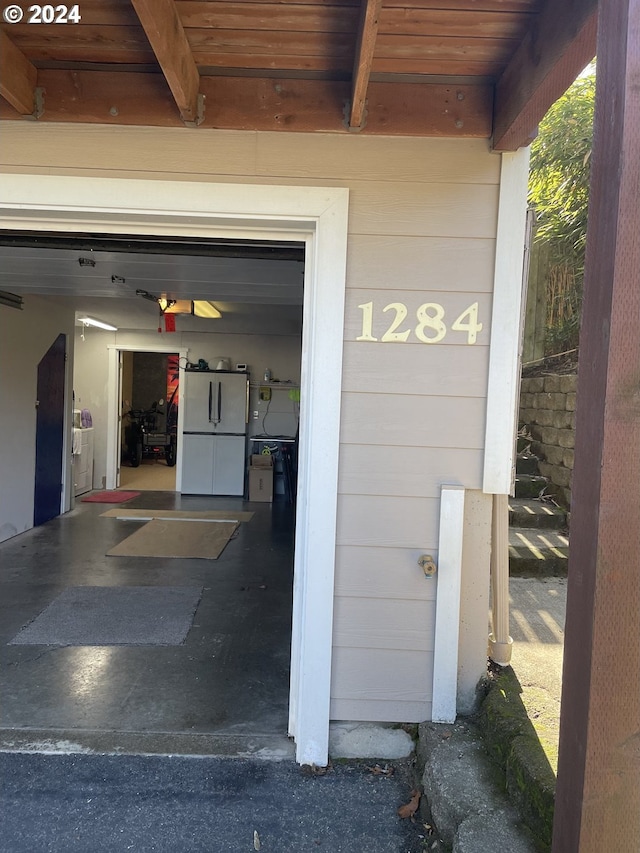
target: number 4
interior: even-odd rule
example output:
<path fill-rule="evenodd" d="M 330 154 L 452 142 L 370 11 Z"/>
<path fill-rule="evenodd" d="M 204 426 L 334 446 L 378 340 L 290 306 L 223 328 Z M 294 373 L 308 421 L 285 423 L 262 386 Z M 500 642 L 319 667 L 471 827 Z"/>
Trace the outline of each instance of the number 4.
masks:
<path fill-rule="evenodd" d="M 457 331 L 466 331 L 468 334 L 467 344 L 471 345 L 476 343 L 477 335 L 483 328 L 482 323 L 478 323 L 478 302 L 475 302 L 466 309 L 451 325 L 451 329 Z"/>

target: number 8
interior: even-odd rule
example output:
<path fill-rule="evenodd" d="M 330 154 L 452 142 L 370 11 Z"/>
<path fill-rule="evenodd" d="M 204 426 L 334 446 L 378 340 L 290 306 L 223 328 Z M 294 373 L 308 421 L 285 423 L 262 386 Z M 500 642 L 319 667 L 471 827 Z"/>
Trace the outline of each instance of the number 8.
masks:
<path fill-rule="evenodd" d="M 443 321 L 444 313 L 444 309 L 440 304 L 434 303 L 425 303 L 418 308 L 416 313 L 419 323 L 416 327 L 415 332 L 417 338 L 426 343 L 436 343 L 440 341 L 445 337 L 447 330 Z M 435 335 L 429 338 L 425 333 L 425 329 L 431 329 L 435 331 Z M 434 314 L 429 314 L 430 308 Z"/>

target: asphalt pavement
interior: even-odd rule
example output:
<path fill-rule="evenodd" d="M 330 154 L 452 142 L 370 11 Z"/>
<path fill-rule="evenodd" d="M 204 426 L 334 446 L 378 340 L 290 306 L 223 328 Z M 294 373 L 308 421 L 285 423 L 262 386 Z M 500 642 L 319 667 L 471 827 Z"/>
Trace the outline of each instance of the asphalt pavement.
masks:
<path fill-rule="evenodd" d="M 337 853 L 413 853 L 424 849 L 419 834 L 421 824 L 398 818 L 397 808 L 410 799 L 411 780 L 407 768 L 397 768 L 391 777 L 370 772 L 366 763 L 337 764 L 324 775 L 316 775 L 290 761 L 86 754 L 61 755 L 2 753 L 0 757 L 1 798 L 0 849 L 3 853 L 113 853 L 123 851 L 170 853 L 253 853 L 299 853 L 316 850 Z"/>

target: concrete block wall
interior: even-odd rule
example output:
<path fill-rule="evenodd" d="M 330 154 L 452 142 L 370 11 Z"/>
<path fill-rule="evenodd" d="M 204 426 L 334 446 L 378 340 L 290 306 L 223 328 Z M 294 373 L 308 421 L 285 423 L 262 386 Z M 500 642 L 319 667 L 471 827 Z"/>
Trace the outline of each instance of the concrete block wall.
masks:
<path fill-rule="evenodd" d="M 522 378 L 521 388 L 519 422 L 521 427 L 526 427 L 533 440 L 531 450 L 540 460 L 539 466 L 541 474 L 550 480 L 549 492 L 555 494 L 560 503 L 569 508 L 571 500 L 571 480 L 574 462 L 574 439 L 577 374 L 568 374 Z"/>

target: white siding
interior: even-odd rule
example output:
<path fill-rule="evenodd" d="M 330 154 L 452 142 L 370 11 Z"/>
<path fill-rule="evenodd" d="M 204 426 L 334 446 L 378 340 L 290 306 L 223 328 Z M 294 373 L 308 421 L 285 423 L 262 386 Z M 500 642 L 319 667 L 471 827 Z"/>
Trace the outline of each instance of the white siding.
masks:
<path fill-rule="evenodd" d="M 425 578 L 416 560 L 424 552 L 436 555 L 440 484 L 458 484 L 470 490 L 481 490 L 491 309 L 500 163 L 484 141 L 399 139 L 195 130 L 82 127 L 5 123 L 2 154 L 7 171 L 198 181 L 218 181 L 350 187 L 350 201 L 340 466 L 331 716 L 335 719 L 415 721 L 430 718 L 435 585 Z M 464 545 L 459 692 L 468 702 L 481 671 L 486 639 L 488 544 L 483 537 L 474 551 Z M 416 311 L 426 302 L 443 306 L 448 331 L 440 343 L 422 343 L 415 337 Z M 407 343 L 384 343 L 380 340 L 395 315 L 390 303 L 406 304 L 409 318 L 398 329 L 411 331 Z M 451 330 L 452 321 L 476 301 L 482 329 L 471 346 L 464 332 Z M 470 537 L 486 529 L 487 503 L 478 491 L 464 514 Z M 363 331 L 363 304 L 373 302 L 372 336 L 378 341 L 356 341 Z"/>

